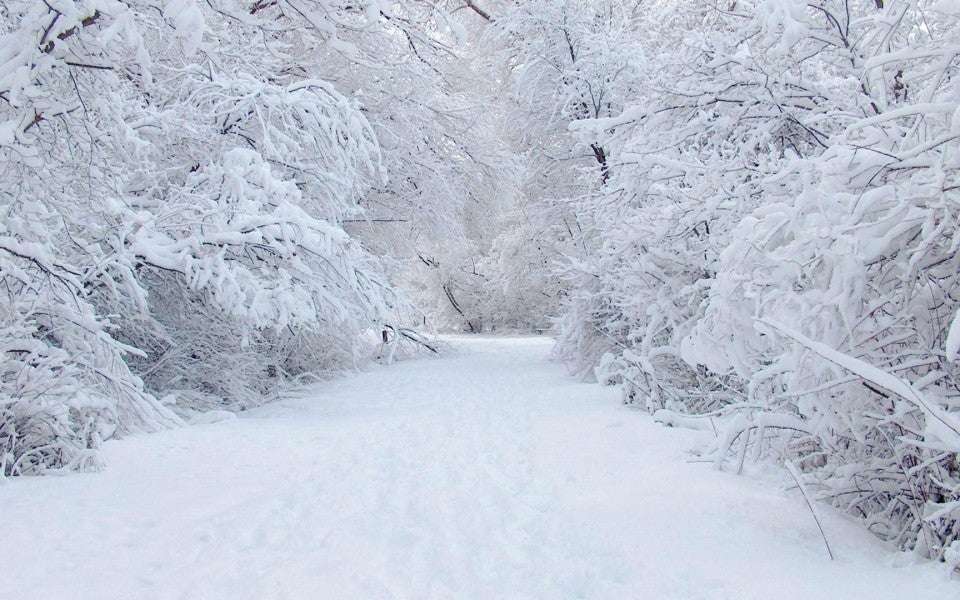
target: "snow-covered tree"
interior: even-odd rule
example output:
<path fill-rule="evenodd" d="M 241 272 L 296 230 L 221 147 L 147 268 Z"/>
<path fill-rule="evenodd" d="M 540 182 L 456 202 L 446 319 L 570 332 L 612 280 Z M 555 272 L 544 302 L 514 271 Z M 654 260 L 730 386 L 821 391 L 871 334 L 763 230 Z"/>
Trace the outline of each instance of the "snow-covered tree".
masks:
<path fill-rule="evenodd" d="M 729 416 L 729 427 L 718 448 L 718 458 L 733 450 L 773 451 L 799 463 L 824 497 L 867 520 L 872 530 L 902 546 L 940 558 L 957 535 L 957 418 L 948 333 L 956 310 L 954 213 L 957 171 L 956 11 L 945 3 L 739 1 L 723 11 L 697 2 L 648 4 L 643 30 L 651 33 L 643 49 L 654 70 L 633 104 L 615 116 L 572 123 L 582 143 L 600 143 L 607 151 L 610 176 L 604 187 L 576 202 L 585 253 L 571 256 L 563 270 L 571 291 L 562 314 L 561 351 L 607 381 L 622 382 L 628 399 L 658 409 Z"/>
<path fill-rule="evenodd" d="M 343 220 L 361 215 L 357 198 L 383 176 L 376 134 L 358 105 L 321 77 L 315 60 L 326 52 L 350 53 L 350 45 L 338 37 L 338 28 L 372 26 L 381 21 L 379 9 L 311 2 L 199 3 L 175 0 L 158 7 L 148 3 L 92 0 L 7 4 L 2 12 L 5 34 L 0 43 L 0 165 L 17 184 L 0 190 L 3 214 L 0 274 L 4 282 L 4 346 L 0 432 L 6 472 L 21 473 L 79 464 L 106 434 L 158 428 L 177 421 L 168 401 L 189 409 L 208 405 L 210 395 L 229 405 L 251 401 L 269 379 L 321 368 L 331 354 L 352 354 L 361 331 L 386 320 L 396 299 L 376 260 L 342 230 Z M 337 351 L 313 352 L 328 344 Z"/>
<path fill-rule="evenodd" d="M 688 344 L 689 359 L 720 372 L 734 372 L 748 382 L 742 418 L 733 432 L 743 444 L 752 430 L 758 443 L 764 443 L 764 424 L 769 415 L 793 416 L 795 431 L 787 450 L 811 472 L 810 478 L 832 502 L 867 519 L 873 532 L 924 555 L 940 558 L 960 532 L 960 479 L 956 459 L 960 446 L 960 420 L 956 414 L 956 366 L 951 362 L 946 341 L 957 306 L 957 214 L 960 138 L 957 133 L 960 98 L 957 86 L 958 14 L 945 6 L 893 1 L 882 7 L 867 3 L 833 28 L 844 31 L 839 59 L 849 57 L 853 103 L 824 99 L 820 104 L 834 105 L 832 123 L 843 127 L 823 140 L 825 151 L 791 161 L 760 183 L 764 202 L 738 223 L 719 259 L 706 313 Z M 819 13 L 845 14 L 827 4 L 794 26 L 812 39 Z"/>

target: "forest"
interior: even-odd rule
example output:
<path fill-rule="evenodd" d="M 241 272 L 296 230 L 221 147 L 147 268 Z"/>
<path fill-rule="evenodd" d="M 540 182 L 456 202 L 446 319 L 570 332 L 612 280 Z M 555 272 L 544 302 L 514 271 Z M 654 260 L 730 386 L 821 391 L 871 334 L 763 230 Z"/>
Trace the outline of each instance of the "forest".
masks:
<path fill-rule="evenodd" d="M 759 465 L 783 470 L 813 511 L 842 513 L 886 546 L 960 577 L 960 109 L 960 0 L 4 0 L 0 13 L 0 493 L 40 474 L 79 480 L 113 469 L 103 449 L 119 440 L 189 428 L 207 415 L 254 412 L 306 386 L 324 386 L 384 362 L 424 362 L 448 351 L 444 336 L 541 336 L 555 340 L 549 355 L 575 380 L 615 388 L 623 404 L 663 426 L 700 431 L 711 440 L 699 457 L 734 475 Z"/>

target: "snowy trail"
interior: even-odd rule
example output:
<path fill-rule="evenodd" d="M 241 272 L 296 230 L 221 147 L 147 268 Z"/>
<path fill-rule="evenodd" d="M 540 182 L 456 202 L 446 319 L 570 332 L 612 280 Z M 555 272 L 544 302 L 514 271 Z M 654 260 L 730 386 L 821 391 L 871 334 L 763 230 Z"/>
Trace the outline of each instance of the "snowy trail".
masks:
<path fill-rule="evenodd" d="M 856 525 L 824 508 L 825 525 L 839 559 L 830 563 L 803 500 L 794 493 L 764 490 L 759 482 L 691 462 L 686 452 L 704 433 L 664 428 L 618 402 L 615 390 L 572 381 L 548 356 L 550 340 L 522 338 L 454 338 L 454 351 L 439 359 L 410 361 L 321 385 L 308 394 L 259 409 L 239 419 L 107 443 L 108 470 L 97 474 L 0 482 L 0 503 L 5 529 L 0 536 L 0 599 L 203 599 L 480 598 L 705 600 L 710 599 L 943 599 L 960 597 L 960 591 L 936 565 L 891 566 L 898 559 Z"/>

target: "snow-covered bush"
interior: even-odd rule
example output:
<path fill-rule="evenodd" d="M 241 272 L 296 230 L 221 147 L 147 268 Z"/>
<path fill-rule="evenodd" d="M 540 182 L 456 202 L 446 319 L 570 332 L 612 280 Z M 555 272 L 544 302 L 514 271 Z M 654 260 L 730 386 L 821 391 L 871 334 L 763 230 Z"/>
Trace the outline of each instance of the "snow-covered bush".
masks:
<path fill-rule="evenodd" d="M 561 272 L 568 289 L 560 322 L 559 354 L 608 382 L 623 382 L 626 398 L 650 408 L 728 416 L 729 427 L 718 446 L 718 458 L 747 449 L 787 456 L 805 469 L 809 487 L 840 507 L 866 519 L 871 530 L 901 546 L 940 559 L 960 532 L 955 343 L 946 341 L 957 311 L 958 187 L 958 13 L 948 2 L 873 2 L 759 0 L 734 4 L 725 12 L 693 2 L 653 3 L 640 28 L 649 34 L 643 50 L 652 70 L 630 106 L 612 116 L 574 121 L 570 126 L 580 145 L 600 144 L 608 159 L 604 184 L 576 199 L 578 249 L 562 262 Z"/>
<path fill-rule="evenodd" d="M 5 473 L 39 472 L 45 468 L 83 466 L 98 441 L 114 433 L 157 429 L 179 421 L 171 407 L 155 399 L 159 394 L 198 409 L 215 402 L 236 406 L 252 402 L 273 380 L 321 368 L 352 354 L 362 331 L 386 319 L 396 299 L 377 262 L 341 228 L 344 218 L 360 215 L 357 197 L 382 176 L 377 136 L 356 104 L 318 77 L 309 53 L 347 46 L 335 35 L 338 23 L 373 19 L 324 2 L 223 4 L 176 0 L 162 4 L 100 0 L 17 1 L 0 9 L 4 32 L 0 45 L 0 169 L 17 184 L 0 188 L 0 277 L 3 281 L 0 441 Z"/>
<path fill-rule="evenodd" d="M 701 316 L 716 267 L 715 263 L 738 219 L 763 200 L 757 183 L 793 156 L 815 154 L 821 149 L 808 123 L 820 123 L 827 109 L 803 98 L 833 91 L 803 88 L 798 66 L 781 49 L 781 29 L 764 22 L 762 7 L 749 19 L 751 5 L 740 5 L 740 14 L 719 17 L 711 8 L 695 3 L 662 4 L 636 26 L 652 33 L 646 52 L 657 69 L 638 90 L 631 105 L 615 116 L 574 122 L 570 127 L 581 141 L 597 140 L 607 149 L 609 178 L 600 189 L 581 198 L 577 209 L 584 255 L 571 256 L 563 270 L 572 284 L 568 311 L 591 316 L 587 324 L 572 324 L 580 333 L 563 332 L 560 348 L 591 346 L 595 355 L 586 357 L 585 366 L 602 363 L 601 378 L 623 381 L 628 399 L 640 399 L 650 407 L 708 411 L 722 407 L 730 398 L 735 383 L 686 363 L 680 355 L 680 342 Z"/>
<path fill-rule="evenodd" d="M 860 115 L 848 108 L 843 130 L 826 142 L 830 147 L 817 157 L 794 161 L 763 182 L 764 202 L 738 225 L 720 259 L 706 314 L 689 343 L 689 359 L 719 372 L 735 372 L 747 381 L 740 428 L 761 428 L 769 413 L 799 417 L 799 425 L 787 450 L 801 460 L 826 499 L 867 519 L 870 529 L 897 544 L 940 559 L 960 531 L 960 471 L 956 460 L 960 445 L 955 363 L 949 358 L 948 332 L 957 310 L 960 187 L 960 88 L 956 88 L 958 15 L 908 3 L 894 3 L 877 13 L 875 8 L 859 23 Z"/>

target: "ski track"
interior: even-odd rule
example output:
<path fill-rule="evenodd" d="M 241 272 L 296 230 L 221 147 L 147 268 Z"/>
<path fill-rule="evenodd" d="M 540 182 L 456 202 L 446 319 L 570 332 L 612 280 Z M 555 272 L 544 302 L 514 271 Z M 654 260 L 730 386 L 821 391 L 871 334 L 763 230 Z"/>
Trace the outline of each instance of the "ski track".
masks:
<path fill-rule="evenodd" d="M 692 460 L 688 453 L 707 433 L 665 428 L 619 402 L 616 390 L 573 380 L 549 358 L 550 339 L 457 337 L 443 358 L 409 361 L 346 377 L 229 420 L 106 443 L 107 469 L 101 473 L 1 481 L 0 494 L 3 530 L 0 536 L 0 597 L 11 600 L 108 599 L 443 599 L 452 598 L 708 600 L 960 598 L 960 590 L 941 567 L 890 552 L 857 524 L 823 506 L 821 512 L 838 560 L 829 562 L 814 522 L 798 493 L 756 479 L 768 475 L 738 476 Z"/>

